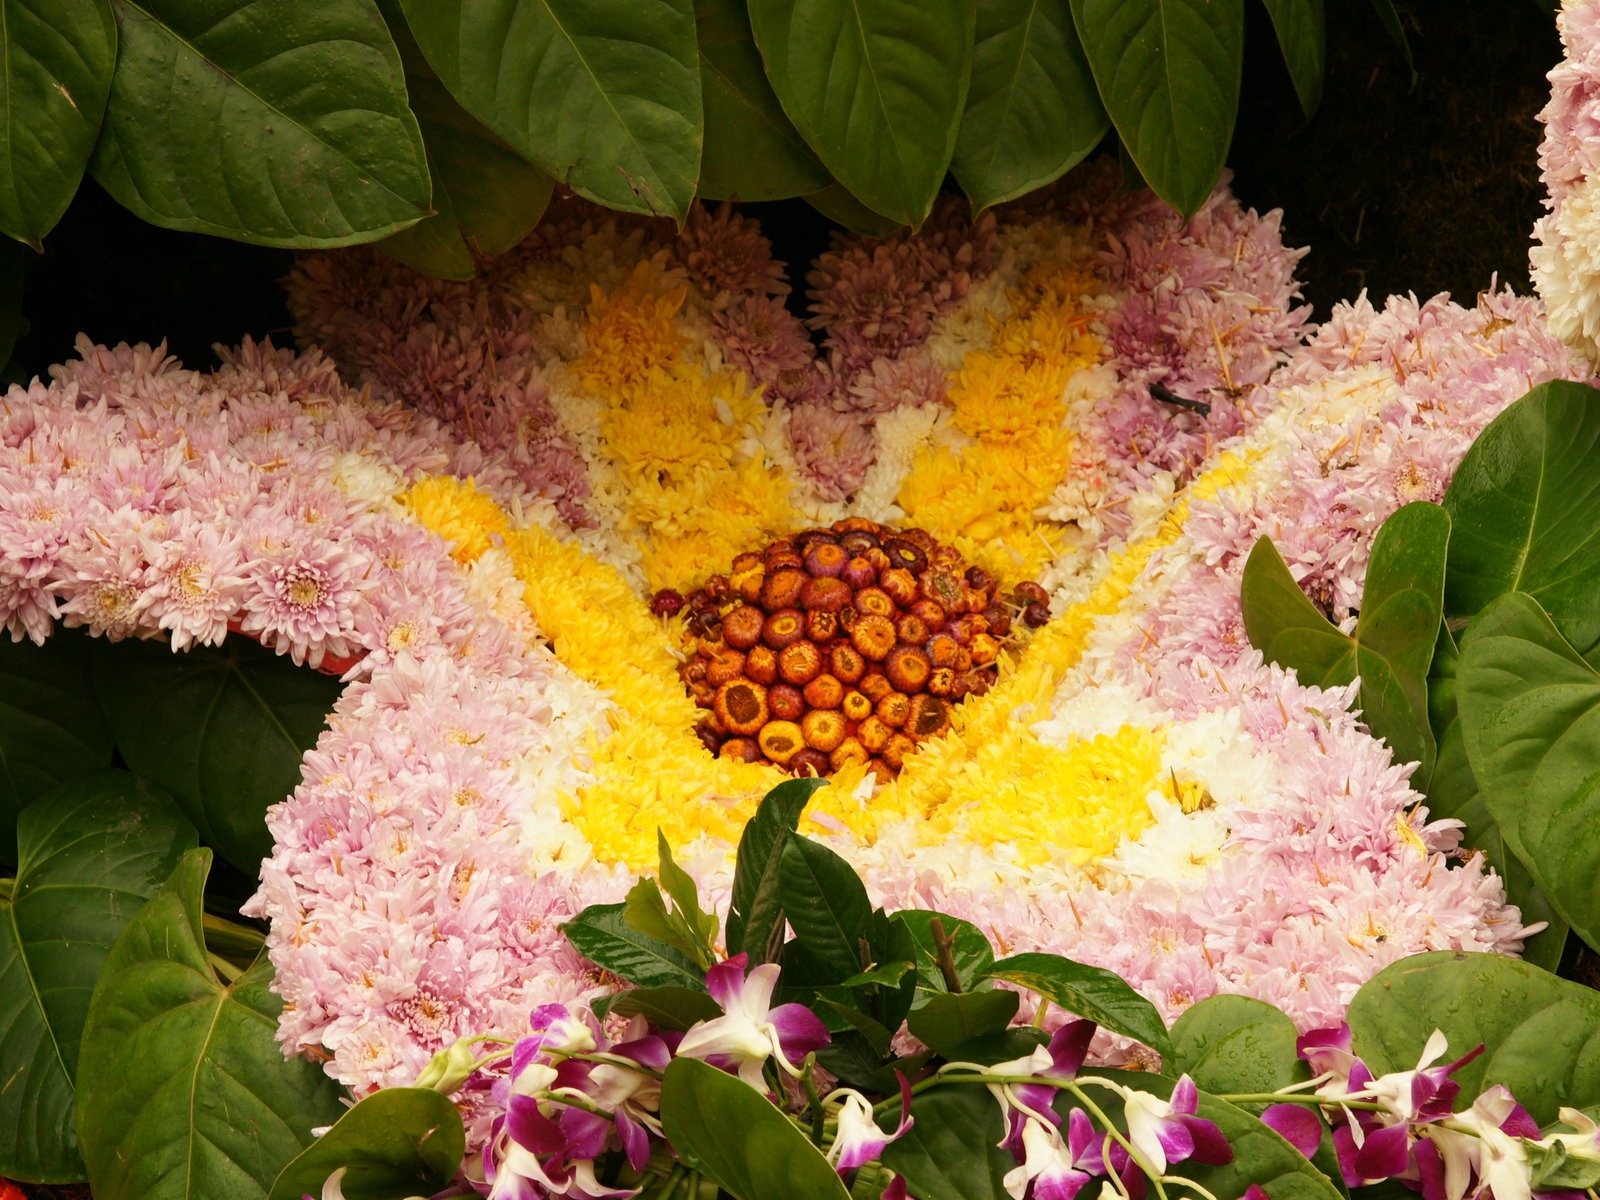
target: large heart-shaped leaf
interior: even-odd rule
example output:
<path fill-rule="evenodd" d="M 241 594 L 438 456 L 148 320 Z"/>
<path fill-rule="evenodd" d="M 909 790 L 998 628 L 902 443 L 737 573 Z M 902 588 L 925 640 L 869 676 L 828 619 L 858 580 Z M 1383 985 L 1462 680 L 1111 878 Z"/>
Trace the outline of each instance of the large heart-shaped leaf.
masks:
<path fill-rule="evenodd" d="M 914 1125 L 900 1138 L 886 1146 L 881 1157 L 884 1166 L 905 1177 L 911 1193 L 921 1200 L 1002 1200 L 1009 1195 L 1003 1183 L 1004 1176 L 1016 1166 L 1014 1158 L 997 1144 L 1003 1140 L 1004 1126 L 1000 1111 L 984 1088 L 942 1088 L 917 1097 L 913 1106 Z"/>
<path fill-rule="evenodd" d="M 1445 611 L 1453 617 L 1470 618 L 1502 594 L 1514 590 L 1530 594 L 1551 614 L 1564 637 L 1586 657 L 1600 644 L 1600 472 L 1593 467 L 1600 450 L 1600 392 L 1585 385 L 1559 380 L 1540 385 L 1510 406 L 1485 428 L 1464 457 L 1442 502 L 1455 521 L 1450 547 Z"/>
<path fill-rule="evenodd" d="M 40 239 L 55 226 L 75 194 L 98 134 L 116 58 L 116 26 L 107 0 L 3 0 L 0 4 L 0 108 L 8 117 L 0 126 L 0 233 L 40 248 Z"/>
<path fill-rule="evenodd" d="M 1478 618 L 1462 648 L 1457 691 L 1466 751 L 1492 816 L 1515 855 L 1525 863 L 1544 894 L 1585 941 L 1600 945 L 1600 844 L 1583 834 L 1600 818 L 1600 761 L 1594 753 L 1600 734 L 1600 675 L 1561 635 L 1535 598 L 1514 591 L 1491 604 Z"/>
<path fill-rule="evenodd" d="M 434 73 L 396 12 L 400 23 L 391 27 L 402 58 L 411 107 L 420 124 L 433 184 L 434 215 L 383 240 L 381 248 L 403 263 L 432 275 L 463 280 L 475 275 L 478 258 L 500 255 L 522 241 L 537 223 L 553 192 L 553 182 L 459 105 Z"/>
<path fill-rule="evenodd" d="M 729 954 L 748 953 L 751 966 L 775 959 L 783 931 L 779 884 L 783 848 L 795 832 L 801 814 L 815 791 L 828 783 L 820 778 L 788 780 L 767 792 L 740 836 L 726 928 L 726 943 Z"/>
<path fill-rule="evenodd" d="M 864 204 L 896 222 L 917 226 L 927 217 L 950 163 L 971 74 L 977 0 L 748 0 L 749 19 L 773 89 L 793 123 L 833 175 Z"/>
<path fill-rule="evenodd" d="M 704 113 L 704 144 L 698 190 L 702 198 L 762 201 L 806 195 L 827 187 L 833 180 L 788 119 L 770 85 L 754 41 L 744 0 L 696 0 L 695 11 Z"/>
<path fill-rule="evenodd" d="M 120 43 L 104 127 L 90 166 L 96 178 L 118 201 L 154 225 L 276 246 L 300 247 L 341 245 L 382 236 L 413 223 L 429 213 L 430 185 L 419 128 L 409 108 L 398 53 L 384 23 L 370 0 L 112 0 Z"/>
<path fill-rule="evenodd" d="M 1072 22 L 1069 0 L 993 0 L 979 5 L 973 53 L 972 79 L 952 159 L 952 171 L 977 212 L 1052 182 L 1095 148 L 1111 125 L 1100 101 L 1085 53 Z"/>
<path fill-rule="evenodd" d="M 0 1140 L 0 1175 L 32 1181 L 66 1181 L 83 1178 L 73 1125 L 74 1082 L 79 1072 L 80 1038 L 93 989 L 113 945 L 127 923 L 171 873 L 183 851 L 196 845 L 195 831 L 166 794 L 128 773 L 107 771 L 65 783 L 26 808 L 19 822 L 20 867 L 11 898 L 0 901 L 0 1054 L 0 1127 L 13 1132 Z"/>
<path fill-rule="evenodd" d="M 16 863 L 16 820 L 23 807 L 59 783 L 111 766 L 113 747 L 111 733 L 97 699 L 83 651 L 84 634 L 58 629 L 42 646 L 0 638 L 0 862 Z"/>
<path fill-rule="evenodd" d="M 1306 1077 L 1304 1065 L 1298 1056 L 1296 1027 L 1288 1016 L 1275 1006 L 1249 997 L 1221 994 L 1198 1001 L 1180 1016 L 1171 1029 L 1173 1055 L 1162 1067 L 1169 1073 L 1188 1073 L 1200 1088 L 1213 1093 L 1264 1093 L 1276 1091 Z"/>
<path fill-rule="evenodd" d="M 94 682 L 123 758 L 133 770 L 170 790 L 199 829 L 202 838 L 238 868 L 253 876 L 272 843 L 263 818 L 267 807 L 283 799 L 299 782 L 301 756 L 314 745 L 342 688 L 336 680 L 299 666 L 243 637 L 229 637 L 221 648 L 198 647 L 177 655 L 160 643 L 124 641 L 95 655 Z"/>
<path fill-rule="evenodd" d="M 321 1196 L 326 1179 L 343 1167 L 340 1185 L 344 1200 L 388 1200 L 405 1195 L 430 1195 L 444 1190 L 461 1164 L 465 1141 L 462 1119 L 454 1103 L 447 1096 L 427 1088 L 387 1087 L 366 1096 L 339 1118 L 337 1123 L 285 1166 L 272 1185 L 269 1200 L 300 1200 L 303 1195 Z"/>
<path fill-rule="evenodd" d="M 1242 0 L 1071 0 L 1074 19 L 1102 101 L 1139 172 L 1162 199 L 1186 216 L 1193 214 L 1210 194 L 1220 174 L 1232 136 L 1239 97 L 1245 22 Z"/>
<path fill-rule="evenodd" d="M 1158 1051 L 1164 1058 L 1172 1052 L 1168 1032 L 1157 1009 L 1114 972 L 1048 953 L 1022 953 L 997 961 L 986 974 L 1018 984 L 1078 1016 L 1091 1019 L 1106 1029 L 1138 1040 Z"/>
<path fill-rule="evenodd" d="M 823 190 L 805 196 L 805 202 L 829 220 L 855 233 L 875 238 L 884 236 L 902 227 L 903 223 L 877 212 L 863 204 L 840 183 L 835 182 Z"/>
<path fill-rule="evenodd" d="M 1482 1043 L 1486 1053 L 1454 1072 L 1465 1101 L 1495 1082 L 1506 1085 L 1542 1126 L 1554 1120 L 1561 1104 L 1583 1109 L 1600 1102 L 1600 993 L 1526 963 L 1498 955 L 1442 951 L 1413 956 L 1387 966 L 1357 992 L 1348 1010 L 1355 1051 L 1376 1074 L 1415 1068 L 1428 1037 L 1439 1028 L 1449 1039 L 1449 1058 L 1459 1057 Z"/>
<path fill-rule="evenodd" d="M 738 1200 L 847 1200 L 848 1194 L 837 1173 L 801 1130 L 761 1093 L 734 1076 L 695 1059 L 677 1058 L 669 1066 L 662 1081 L 660 1113 L 666 1135 L 684 1165 L 709 1177 Z"/>
<path fill-rule="evenodd" d="M 80 1073 L 77 1125 L 84 1160 L 96 1200 L 199 1200 L 203 1197 L 264 1198 L 281 1169 L 312 1142 L 312 1128 L 333 1123 L 342 1113 L 341 1091 L 316 1065 L 301 1059 L 285 1060 L 275 1035 L 282 1002 L 270 990 L 272 971 L 265 955 L 230 986 L 220 982 L 212 970 L 202 936 L 202 899 L 211 853 L 202 847 L 185 854 L 167 884 L 133 918 L 113 948 L 91 1002 L 82 1042 L 82 1058 L 94 1068 Z"/>
<path fill-rule="evenodd" d="M 404 13 L 417 42 L 440 78 L 464 108 L 554 178 L 584 196 L 614 208 L 686 218 L 700 170 L 702 103 L 692 0 L 403 0 Z"/>
<path fill-rule="evenodd" d="M 1440 625 L 1451 520 L 1440 506 L 1419 501 L 1402 507 L 1387 519 L 1374 539 L 1358 623 L 1353 635 L 1342 634 L 1306 598 L 1269 539 L 1260 539 L 1248 558 L 1241 590 L 1243 618 L 1252 643 L 1271 661 L 1295 669 L 1303 683 L 1336 687 L 1361 676 L 1359 703 L 1367 728 L 1389 743 L 1398 762 L 1420 762 L 1419 778 L 1430 776 L 1436 751 L 1428 710 L 1427 679 Z"/>
<path fill-rule="evenodd" d="M 1323 0 L 1263 0 L 1274 27 L 1284 61 L 1304 114 L 1309 118 L 1319 106 L 1324 83 L 1326 42 L 1325 14 Z"/>

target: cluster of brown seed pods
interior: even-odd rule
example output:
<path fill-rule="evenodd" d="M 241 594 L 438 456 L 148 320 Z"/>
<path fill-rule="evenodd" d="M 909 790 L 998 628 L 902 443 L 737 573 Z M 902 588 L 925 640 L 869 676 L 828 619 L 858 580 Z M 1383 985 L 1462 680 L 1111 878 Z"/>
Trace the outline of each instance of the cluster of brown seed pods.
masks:
<path fill-rule="evenodd" d="M 698 705 L 708 711 L 699 731 L 712 752 L 749 761 L 769 761 L 795 774 L 824 775 L 859 761 L 883 778 L 893 777 L 915 745 L 950 728 L 952 704 L 989 690 L 1003 643 L 1048 620 L 1047 595 L 1037 582 L 1021 583 L 1005 599 L 995 579 L 919 528 L 898 529 L 850 517 L 827 528 L 802 531 L 736 557 L 728 574 L 714 576 L 686 599 L 672 591 L 658 592 L 652 610 L 671 617 L 687 606 L 686 658 L 679 671 Z"/>

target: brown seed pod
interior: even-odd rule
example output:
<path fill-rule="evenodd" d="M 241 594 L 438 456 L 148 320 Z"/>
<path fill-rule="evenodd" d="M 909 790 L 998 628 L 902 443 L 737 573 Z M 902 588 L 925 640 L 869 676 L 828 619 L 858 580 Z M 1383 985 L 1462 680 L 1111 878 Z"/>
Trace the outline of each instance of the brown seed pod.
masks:
<path fill-rule="evenodd" d="M 718 751 L 720 757 L 743 762 L 755 762 L 761 760 L 762 756 L 758 743 L 752 738 L 744 737 L 732 737 L 723 741 Z"/>
<path fill-rule="evenodd" d="M 805 711 L 803 695 L 799 688 L 785 683 L 776 683 L 768 690 L 767 699 L 770 716 L 781 720 L 798 721 Z"/>
<path fill-rule="evenodd" d="M 969 647 L 976 636 L 987 632 L 987 624 L 980 614 L 968 613 L 957 618 L 947 627 L 959 643 Z"/>
<path fill-rule="evenodd" d="M 713 713 L 699 721 L 694 729 L 698 739 L 707 750 L 714 754 L 718 751 L 723 736 L 718 728 L 718 723 Z"/>
<path fill-rule="evenodd" d="M 684 607 L 685 601 L 681 593 L 673 589 L 663 588 L 654 594 L 650 602 L 650 610 L 653 615 L 667 617 L 675 616 Z"/>
<path fill-rule="evenodd" d="M 878 578 L 878 570 L 866 558 L 858 556 L 850 559 L 841 570 L 839 577 L 849 587 L 857 589 L 875 585 Z"/>
<path fill-rule="evenodd" d="M 823 611 L 836 614 L 851 601 L 852 589 L 839 578 L 826 576 L 808 578 L 798 594 L 799 607 L 809 611 Z"/>
<path fill-rule="evenodd" d="M 908 607 L 909 614 L 918 617 L 930 631 L 937 629 L 944 625 L 948 618 L 945 608 L 938 602 L 924 596 Z"/>
<path fill-rule="evenodd" d="M 910 715 L 904 727 L 907 734 L 916 742 L 941 735 L 949 729 L 951 724 L 948 704 L 940 696 L 924 694 L 912 697 Z"/>
<path fill-rule="evenodd" d="M 882 542 L 882 551 L 887 557 L 892 567 L 905 569 L 916 575 L 927 568 L 928 558 L 924 550 L 905 537 L 889 537 Z"/>
<path fill-rule="evenodd" d="M 781 766 L 787 765 L 805 746 L 801 727 L 792 720 L 771 720 L 760 729 L 757 739 L 762 752 L 767 758 Z"/>
<path fill-rule="evenodd" d="M 1025 624 L 1032 628 L 1038 628 L 1048 623 L 1050 619 L 1050 613 L 1047 605 L 1039 602 L 1031 602 L 1024 608 L 1022 616 Z"/>
<path fill-rule="evenodd" d="M 887 726 L 898 728 L 906 724 L 911 714 L 911 698 L 899 691 L 892 691 L 879 700 L 875 708 L 875 716 Z"/>
<path fill-rule="evenodd" d="M 702 590 L 711 601 L 718 604 L 729 598 L 732 593 L 732 589 L 728 578 L 723 575 L 712 575 L 704 583 Z"/>
<path fill-rule="evenodd" d="M 865 530 L 858 530 L 845 533 L 840 536 L 840 545 L 851 556 L 862 555 L 866 550 L 880 547 L 880 541 L 877 535 L 873 532 Z"/>
<path fill-rule="evenodd" d="M 999 646 L 995 638 L 986 632 L 976 635 L 973 639 L 969 648 L 973 663 L 977 666 L 985 666 L 995 661 L 998 656 Z"/>
<path fill-rule="evenodd" d="M 808 747 L 828 754 L 840 745 L 847 735 L 846 719 L 837 711 L 815 709 L 806 713 L 800 723 L 805 742 Z"/>
<path fill-rule="evenodd" d="M 838 576 L 851 556 L 838 542 L 817 542 L 808 546 L 803 555 L 804 568 L 812 577 L 829 578 Z"/>
<path fill-rule="evenodd" d="M 866 766 L 868 773 L 872 775 L 878 784 L 887 785 L 893 781 L 895 773 L 881 757 L 874 756 L 867 761 Z"/>
<path fill-rule="evenodd" d="M 860 723 L 855 732 L 856 737 L 867 751 L 872 754 L 878 753 L 887 741 L 892 730 L 875 715 L 867 718 Z"/>
<path fill-rule="evenodd" d="M 865 659 L 857 649 L 849 642 L 840 642 L 829 648 L 829 671 L 846 685 L 856 684 L 863 676 L 867 668 Z"/>
<path fill-rule="evenodd" d="M 900 770 L 907 755 L 915 752 L 915 744 L 912 738 L 898 730 L 890 735 L 881 752 L 882 759 L 895 773 Z"/>
<path fill-rule="evenodd" d="M 767 723 L 769 716 L 767 689 L 749 679 L 738 679 L 724 684 L 716 690 L 713 711 L 722 730 L 730 735 L 747 736 L 755 734 Z"/>
<path fill-rule="evenodd" d="M 778 651 L 804 638 L 804 616 L 796 609 L 785 609 L 770 614 L 764 623 L 761 636 L 762 641 L 773 650 Z"/>
<path fill-rule="evenodd" d="M 894 626 L 887 615 L 861 615 L 850 630 L 851 643 L 864 658 L 874 661 L 881 661 L 895 645 L 896 640 Z"/>
<path fill-rule="evenodd" d="M 896 633 L 899 641 L 920 645 L 928 640 L 930 631 L 924 622 L 913 614 L 907 613 L 900 617 L 896 623 Z"/>
<path fill-rule="evenodd" d="M 705 681 L 709 686 L 718 687 L 745 674 L 746 656 L 737 650 L 726 647 L 719 647 L 712 651 L 708 660 Z"/>
<path fill-rule="evenodd" d="M 797 687 L 802 687 L 818 676 L 823 670 L 822 655 L 816 644 L 808 640 L 801 640 L 783 649 L 778 655 L 778 671 L 784 681 Z"/>
<path fill-rule="evenodd" d="M 894 689 L 892 685 L 882 671 L 874 669 L 867 673 L 859 683 L 857 688 L 875 704 Z"/>
<path fill-rule="evenodd" d="M 808 578 L 803 571 L 793 567 L 772 568 L 770 564 L 761 589 L 760 605 L 769 613 L 798 606 L 800 592 Z"/>
<path fill-rule="evenodd" d="M 964 577 L 967 585 L 976 590 L 986 591 L 994 587 L 994 580 L 991 574 L 981 567 L 975 565 L 968 568 Z"/>
<path fill-rule="evenodd" d="M 838 540 L 838 535 L 830 529 L 812 528 L 791 535 L 790 539 L 795 549 L 803 555 L 813 546 L 819 544 L 836 544 Z"/>
<path fill-rule="evenodd" d="M 843 696 L 840 707 L 841 711 L 848 720 L 854 722 L 862 721 L 874 713 L 874 704 L 866 695 L 858 690 L 853 689 L 846 692 Z"/>
<path fill-rule="evenodd" d="M 758 604 L 766 571 L 765 564 L 759 556 L 753 553 L 745 552 L 735 558 L 729 578 L 734 591 L 746 602 L 752 604 Z"/>
<path fill-rule="evenodd" d="M 862 531 L 876 533 L 881 527 L 875 522 L 867 518 L 858 516 L 851 516 L 836 521 L 830 527 L 833 532 L 840 535 Z"/>
<path fill-rule="evenodd" d="M 706 677 L 708 664 L 705 658 L 696 656 L 682 667 L 682 674 L 686 683 L 702 682 Z"/>
<path fill-rule="evenodd" d="M 751 679 L 763 685 L 771 685 L 777 678 L 777 654 L 769 647 L 758 644 L 750 649 L 746 657 L 746 675 Z"/>
<path fill-rule="evenodd" d="M 796 753 L 787 765 L 788 772 L 798 777 L 821 777 L 829 773 L 831 765 L 829 756 L 815 749 L 807 748 Z"/>
<path fill-rule="evenodd" d="M 945 697 L 952 695 L 955 688 L 956 673 L 952 666 L 936 667 L 931 671 L 926 691 L 934 696 Z"/>
<path fill-rule="evenodd" d="M 961 649 L 960 643 L 948 632 L 939 632 L 927 640 L 926 647 L 933 668 L 952 667 L 957 663 Z"/>
<path fill-rule="evenodd" d="M 982 696 L 989 690 L 992 684 L 992 677 L 990 672 L 979 670 L 970 670 L 958 676 L 957 685 L 958 690 L 964 695 L 973 696 Z"/>
<path fill-rule="evenodd" d="M 924 691 L 933 668 L 929 655 L 918 645 L 902 642 L 894 647 L 884 659 L 884 671 L 889 681 L 899 693 L 913 694 Z"/>
<path fill-rule="evenodd" d="M 998 603 L 991 603 L 982 613 L 987 624 L 989 632 L 998 638 L 1004 638 L 1008 636 L 1011 630 L 1012 620 L 1010 612 L 1006 607 Z"/>
<path fill-rule="evenodd" d="M 811 641 L 825 646 L 839 634 L 839 620 L 835 613 L 824 611 L 809 611 L 805 614 L 806 630 L 806 637 Z"/>
<path fill-rule="evenodd" d="M 915 576 L 908 569 L 896 567 L 881 573 L 879 585 L 899 607 L 908 608 L 920 598 L 920 590 Z"/>
<path fill-rule="evenodd" d="M 939 544 L 930 532 L 920 527 L 910 527 L 899 531 L 899 536 L 926 552 L 931 553 Z M 946 549 L 954 551 L 952 547 L 943 547 Z"/>
<path fill-rule="evenodd" d="M 880 548 L 868 548 L 860 557 L 864 558 L 880 574 L 894 565 Z"/>
<path fill-rule="evenodd" d="M 871 586 L 856 590 L 852 604 L 860 615 L 874 615 L 891 618 L 895 617 L 897 610 L 894 601 L 881 587 Z"/>
<path fill-rule="evenodd" d="M 769 575 L 780 570 L 803 570 L 803 557 L 791 546 L 779 546 L 775 544 L 766 553 L 764 561 Z"/>
<path fill-rule="evenodd" d="M 835 773 L 841 770 L 849 763 L 865 763 L 870 756 L 859 740 L 852 736 L 844 739 L 840 744 L 829 756 L 830 767 Z"/>
<path fill-rule="evenodd" d="M 706 638 L 715 638 L 719 635 L 721 620 L 720 615 L 714 608 L 694 613 L 688 623 L 689 630 L 696 636 Z"/>
<path fill-rule="evenodd" d="M 760 608 L 749 604 L 741 604 L 724 615 L 722 622 L 722 635 L 728 645 L 738 650 L 748 650 L 760 641 L 767 617 Z"/>
<path fill-rule="evenodd" d="M 818 675 L 803 687 L 803 697 L 807 705 L 813 709 L 833 710 L 839 708 L 845 694 L 845 687 L 834 675 L 824 673 Z"/>

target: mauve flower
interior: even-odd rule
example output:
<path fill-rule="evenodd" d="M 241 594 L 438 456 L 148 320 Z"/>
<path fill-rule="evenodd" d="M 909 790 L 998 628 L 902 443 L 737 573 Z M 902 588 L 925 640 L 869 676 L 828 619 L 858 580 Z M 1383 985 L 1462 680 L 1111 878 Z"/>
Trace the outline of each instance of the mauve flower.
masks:
<path fill-rule="evenodd" d="M 808 1053 L 828 1044 L 830 1038 L 822 1021 L 801 1004 L 793 1003 L 771 1008 L 771 998 L 780 970 L 773 962 L 760 965 L 746 975 L 747 954 L 741 954 L 714 965 L 707 973 L 707 989 L 724 1011 L 723 1016 L 691 1026 L 676 1049 L 679 1056 L 704 1059 L 713 1065 L 733 1070 L 745 1082 L 759 1091 L 766 1092 L 762 1069 L 769 1057 L 790 1074 L 798 1074 L 798 1064 Z"/>
<path fill-rule="evenodd" d="M 1106 1171 L 1101 1149 L 1103 1138 L 1084 1109 L 1074 1108 L 1069 1113 L 1066 1139 L 1055 1126 L 1031 1117 L 1025 1123 L 1020 1137 L 1025 1159 L 1022 1163 L 1004 1176 L 1003 1185 L 1014 1200 L 1020 1200 L 1029 1193 L 1036 1200 L 1074 1200 L 1083 1187 Z"/>
<path fill-rule="evenodd" d="M 1184 1073 L 1174 1086 L 1170 1098 L 1163 1100 L 1150 1093 L 1130 1089 L 1125 1094 L 1125 1112 L 1129 1141 L 1142 1158 L 1152 1166 L 1157 1174 L 1163 1174 L 1168 1166 L 1192 1157 L 1198 1162 L 1209 1165 L 1230 1162 L 1233 1156 L 1232 1148 L 1213 1122 L 1196 1116 L 1198 1091 L 1192 1079 Z"/>
<path fill-rule="evenodd" d="M 858 1091 L 842 1089 L 843 1102 L 837 1114 L 837 1128 L 834 1140 L 826 1153 L 826 1159 L 842 1173 L 856 1168 L 878 1157 L 886 1146 L 900 1137 L 915 1124 L 911 1111 L 911 1094 L 910 1083 L 906 1076 L 896 1071 L 900 1087 L 901 1120 L 893 1132 L 886 1133 L 879 1128 L 872 1116 L 872 1106 Z"/>

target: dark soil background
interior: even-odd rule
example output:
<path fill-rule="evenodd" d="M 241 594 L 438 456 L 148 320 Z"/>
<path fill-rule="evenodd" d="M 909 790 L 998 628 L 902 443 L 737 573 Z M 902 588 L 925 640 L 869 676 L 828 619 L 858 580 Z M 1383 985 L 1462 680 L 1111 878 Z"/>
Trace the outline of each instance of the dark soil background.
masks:
<path fill-rule="evenodd" d="M 1398 0 L 1416 66 L 1416 81 L 1368 3 L 1338 0 L 1328 5 L 1328 70 L 1322 107 L 1308 122 L 1300 112 L 1262 6 L 1253 3 L 1239 119 L 1231 156 L 1236 194 L 1257 210 L 1283 208 L 1286 243 L 1312 248 L 1299 272 L 1319 320 L 1333 304 L 1367 289 L 1376 302 L 1390 293 L 1413 291 L 1422 299 L 1444 290 L 1467 303 L 1495 277 L 1526 293 L 1528 235 L 1540 211 L 1537 113 L 1549 95 L 1545 74 L 1560 56 L 1552 15 L 1535 0 Z M 24 309 L 32 328 L 17 346 L 16 361 L 29 376 L 69 356 L 79 330 L 102 342 L 168 340 L 172 351 L 189 366 L 211 366 L 213 342 L 235 343 L 246 333 L 288 342 L 289 321 L 277 283 L 289 265 L 290 254 L 144 226 L 87 181 L 74 205 L 28 270 Z M 826 247 L 829 225 L 801 201 L 750 206 L 789 263 L 803 264 Z"/>

